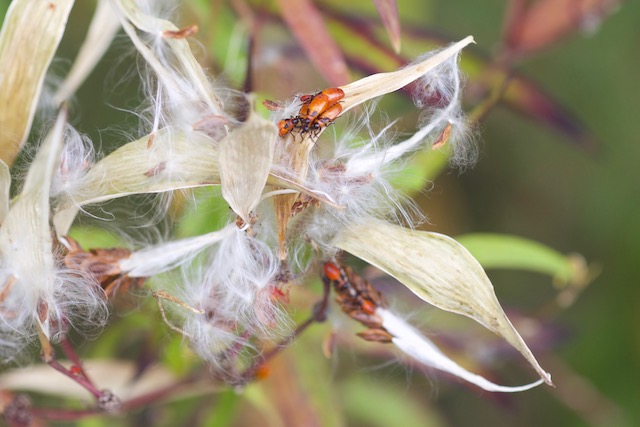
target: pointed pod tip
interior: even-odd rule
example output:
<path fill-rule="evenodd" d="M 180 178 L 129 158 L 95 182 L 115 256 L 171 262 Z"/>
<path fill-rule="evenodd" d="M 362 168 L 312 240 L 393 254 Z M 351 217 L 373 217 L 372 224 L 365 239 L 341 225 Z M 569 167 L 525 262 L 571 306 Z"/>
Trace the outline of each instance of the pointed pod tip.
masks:
<path fill-rule="evenodd" d="M 533 367 L 538 374 L 541 379 L 540 381 L 541 381 L 550 386 L 555 388 L 555 386 L 551 378 L 551 374 L 542 369 L 542 368 L 534 357 L 532 361 L 526 354 L 522 354 L 526 356 L 525 357 Z"/>
<path fill-rule="evenodd" d="M 465 47 L 470 44 L 477 44 L 474 37 L 475 36 L 469 35 L 453 45 L 460 49 L 461 49 Z"/>
<path fill-rule="evenodd" d="M 401 50 L 401 39 L 399 38 L 392 40 L 392 45 L 393 49 L 396 54 L 399 54 Z"/>

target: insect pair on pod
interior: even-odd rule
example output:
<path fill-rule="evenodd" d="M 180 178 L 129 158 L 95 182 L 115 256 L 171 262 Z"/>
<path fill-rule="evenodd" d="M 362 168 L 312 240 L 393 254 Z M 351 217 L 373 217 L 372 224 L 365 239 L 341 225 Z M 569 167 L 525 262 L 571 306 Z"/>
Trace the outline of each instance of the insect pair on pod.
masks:
<path fill-rule="evenodd" d="M 302 104 L 298 115 L 282 120 L 278 123 L 279 133 L 280 137 L 284 137 L 296 128 L 302 133 L 311 132 L 317 134 L 322 129 L 331 124 L 338 116 L 342 111 L 342 106 L 339 102 L 345 95 L 342 89 L 338 88 L 328 88 L 314 95 L 303 95 L 299 98 Z"/>

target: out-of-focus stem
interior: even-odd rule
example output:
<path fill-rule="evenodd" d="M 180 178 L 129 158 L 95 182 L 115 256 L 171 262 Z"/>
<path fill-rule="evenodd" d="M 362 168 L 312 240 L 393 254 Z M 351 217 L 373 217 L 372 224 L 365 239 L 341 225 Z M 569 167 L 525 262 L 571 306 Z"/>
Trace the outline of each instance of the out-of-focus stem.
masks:
<path fill-rule="evenodd" d="M 478 123 L 485 119 L 490 112 L 501 100 L 508 87 L 511 80 L 511 72 L 509 71 L 498 85 L 494 86 L 488 97 L 487 97 L 481 102 L 475 106 L 468 116 L 471 123 Z"/>
<path fill-rule="evenodd" d="M 147 406 L 182 391 L 184 387 L 189 385 L 201 379 L 201 375 L 192 375 L 166 387 L 156 390 L 121 403 L 119 412 L 124 412 Z M 105 409 L 97 408 L 91 408 L 79 410 L 58 409 L 50 408 L 31 408 L 30 412 L 34 417 L 45 420 L 54 421 L 74 421 L 97 415 L 110 414 Z"/>

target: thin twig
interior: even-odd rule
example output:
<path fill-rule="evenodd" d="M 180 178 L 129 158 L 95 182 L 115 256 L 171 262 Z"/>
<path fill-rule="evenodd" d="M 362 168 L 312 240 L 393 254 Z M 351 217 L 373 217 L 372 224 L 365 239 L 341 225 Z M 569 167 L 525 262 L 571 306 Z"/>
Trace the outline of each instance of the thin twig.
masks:
<path fill-rule="evenodd" d="M 469 120 L 473 123 L 478 123 L 485 119 L 486 117 L 502 99 L 509 85 L 513 73 L 509 70 L 505 75 L 500 84 L 494 87 L 490 94 L 469 113 Z"/>
<path fill-rule="evenodd" d="M 77 374 L 85 378 L 89 383 L 93 383 L 87 374 L 83 367 L 82 361 L 81 361 L 71 343 L 66 336 L 61 339 L 60 345 L 63 351 L 67 357 L 73 364 L 76 369 Z"/>
<path fill-rule="evenodd" d="M 125 412 L 137 409 L 159 401 L 181 391 L 183 387 L 192 384 L 202 377 L 198 375 L 193 375 L 168 386 L 131 399 L 122 403 L 118 412 Z M 101 408 L 96 407 L 86 409 L 76 410 L 45 408 L 31 408 L 30 412 L 34 417 L 45 420 L 54 421 L 75 421 L 93 416 L 104 415 L 108 415 L 111 413 Z"/>
<path fill-rule="evenodd" d="M 32 416 L 39 419 L 51 421 L 74 421 L 89 417 L 103 414 L 102 409 L 94 408 L 79 410 L 73 410 L 46 408 L 31 408 L 29 411 Z"/>
<path fill-rule="evenodd" d="M 163 320 L 168 327 L 186 337 L 191 337 L 188 333 L 184 331 L 180 328 L 176 326 L 167 318 L 164 307 L 160 299 L 168 300 L 177 304 L 191 311 L 196 314 L 204 314 L 204 310 L 197 309 L 187 304 L 170 294 L 164 291 L 153 291 L 152 295 L 156 300 Z"/>
<path fill-rule="evenodd" d="M 82 375 L 77 374 L 63 366 L 56 359 L 52 359 L 47 362 L 51 367 L 69 378 L 84 388 L 89 392 L 97 399 L 103 394 L 89 379 Z"/>
<path fill-rule="evenodd" d="M 323 280 L 323 295 L 321 300 L 314 305 L 313 312 L 309 318 L 296 327 L 294 331 L 272 348 L 266 351 L 258 358 L 241 374 L 240 378 L 239 385 L 247 383 L 255 378 L 257 373 L 262 366 L 279 353 L 286 348 L 303 332 L 311 325 L 316 322 L 320 323 L 326 321 L 326 314 L 329 302 L 330 288 L 330 282 Z"/>

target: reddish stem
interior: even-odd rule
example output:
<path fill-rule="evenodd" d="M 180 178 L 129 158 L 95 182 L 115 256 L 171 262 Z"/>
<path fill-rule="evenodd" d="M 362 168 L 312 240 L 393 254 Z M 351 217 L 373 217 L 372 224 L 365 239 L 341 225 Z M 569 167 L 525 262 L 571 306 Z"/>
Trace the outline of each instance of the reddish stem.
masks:
<path fill-rule="evenodd" d="M 309 318 L 295 328 L 293 332 L 274 347 L 266 351 L 258 358 L 241 374 L 239 384 L 245 384 L 254 379 L 259 369 L 268 361 L 290 345 L 298 336 L 312 324 L 316 322 L 324 322 L 326 319 L 326 314 L 329 302 L 330 288 L 330 282 L 323 280 L 323 296 L 321 300 L 314 305 L 313 313 Z"/>
<path fill-rule="evenodd" d="M 196 375 L 183 379 L 171 385 L 131 399 L 122 403 L 118 412 L 124 412 L 143 407 L 179 392 L 186 386 L 196 381 L 201 377 Z M 31 408 L 30 411 L 33 416 L 40 419 L 52 421 L 74 421 L 93 416 L 104 415 L 108 415 L 113 413 L 97 407 L 79 410 L 56 409 L 50 408 Z"/>
<path fill-rule="evenodd" d="M 81 373 L 76 373 L 71 371 L 62 365 L 54 359 L 47 363 L 53 368 L 77 383 L 88 391 L 97 399 L 102 395 L 101 391 L 97 389 L 93 383 Z"/>
<path fill-rule="evenodd" d="M 242 373 L 240 383 L 244 384 L 253 379 L 261 366 L 284 349 L 314 322 L 322 322 L 326 320 L 326 312 L 329 304 L 330 284 L 327 280 L 322 282 L 324 286 L 322 299 L 314 307 L 313 314 L 296 328 L 293 333 L 279 343 L 273 348 L 267 351 Z M 193 375 L 166 387 L 120 403 L 117 413 L 130 411 L 151 404 L 181 391 L 182 387 L 189 385 L 200 379 L 202 375 Z M 70 371 L 54 359 L 46 362 L 53 368 L 67 376 L 86 389 L 98 399 L 103 393 L 95 387 L 81 367 L 81 362 L 70 343 L 65 338 L 61 344 L 63 350 L 69 359 L 80 369 L 79 373 Z M 79 410 L 44 408 L 31 408 L 30 411 L 33 416 L 40 419 L 54 421 L 74 421 L 89 417 L 115 413 L 98 407 Z"/>
<path fill-rule="evenodd" d="M 66 336 L 61 340 L 60 345 L 63 351 L 67 357 L 73 364 L 76 369 L 77 367 L 77 374 L 83 376 L 89 383 L 93 383 L 88 376 L 84 370 L 82 362 L 78 356 L 69 339 Z"/>
<path fill-rule="evenodd" d="M 86 409 L 82 410 L 70 410 L 46 408 L 31 408 L 30 411 L 33 417 L 44 420 L 55 421 L 74 421 L 93 416 L 99 415 L 103 413 L 103 411 L 97 408 Z"/>

